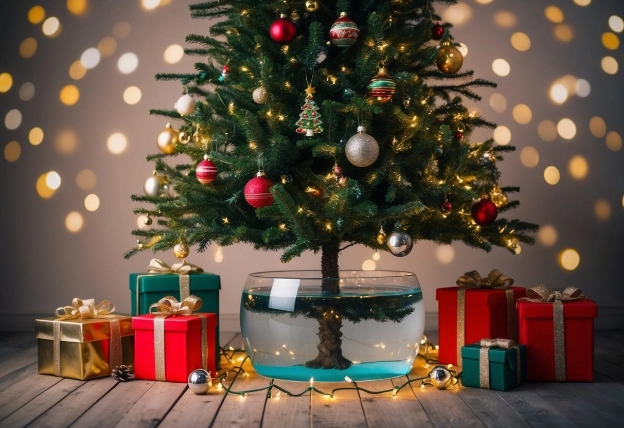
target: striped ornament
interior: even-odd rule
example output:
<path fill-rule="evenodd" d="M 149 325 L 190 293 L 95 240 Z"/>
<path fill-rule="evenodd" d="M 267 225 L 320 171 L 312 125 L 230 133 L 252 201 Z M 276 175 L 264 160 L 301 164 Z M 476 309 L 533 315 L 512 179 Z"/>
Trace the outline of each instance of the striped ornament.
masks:
<path fill-rule="evenodd" d="M 213 182 L 216 178 L 218 173 L 216 165 L 209 159 L 204 159 L 197 165 L 196 170 L 196 177 L 198 181 L 202 184 L 208 184 Z"/>
<path fill-rule="evenodd" d="M 246 185 L 244 189 L 244 196 L 246 201 L 255 208 L 259 208 L 271 205 L 274 201 L 274 199 L 270 189 L 274 184 L 272 181 L 265 177 L 265 173 L 261 171 L 257 173 L 257 177 L 251 179 Z"/>
<path fill-rule="evenodd" d="M 339 47 L 349 47 L 355 44 L 360 31 L 355 22 L 348 18 L 345 12 L 342 12 L 340 16 L 333 24 L 330 29 L 329 34 L 332 43 Z"/>
<path fill-rule="evenodd" d="M 379 69 L 378 74 L 371 79 L 368 85 L 368 95 L 382 102 L 388 102 L 396 92 L 396 84 L 388 74 L 387 69 L 383 67 Z"/>

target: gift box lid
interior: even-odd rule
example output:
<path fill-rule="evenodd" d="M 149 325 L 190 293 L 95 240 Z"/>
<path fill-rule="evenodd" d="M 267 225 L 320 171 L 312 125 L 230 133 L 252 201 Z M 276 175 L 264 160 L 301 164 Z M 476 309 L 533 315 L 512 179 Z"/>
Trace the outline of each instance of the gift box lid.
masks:
<path fill-rule="evenodd" d="M 503 364 L 507 363 L 514 372 L 517 364 L 516 348 L 510 348 L 490 347 L 488 354 L 490 363 L 498 363 Z M 479 342 L 474 344 L 466 345 L 461 348 L 461 353 L 462 359 L 468 359 L 479 360 L 481 347 Z M 525 345 L 519 345 L 518 343 L 517 347 L 521 349 Z"/>
<path fill-rule="evenodd" d="M 563 310 L 565 318 L 596 318 L 598 313 L 597 305 L 593 300 L 586 298 L 573 300 L 563 302 Z M 528 300 L 517 300 L 517 306 L 518 316 L 525 318 L 553 318 L 553 303 L 537 302 L 532 302 Z"/>
<path fill-rule="evenodd" d="M 506 296 L 505 289 L 472 288 L 465 288 L 466 292 L 466 298 L 469 299 L 472 304 L 481 305 L 506 304 Z M 436 300 L 444 302 L 453 303 L 457 303 L 457 294 L 461 287 L 456 286 L 454 287 L 446 287 L 436 289 Z M 515 298 L 524 297 L 526 294 L 526 289 L 522 287 L 509 287 L 513 290 Z"/>
<path fill-rule="evenodd" d="M 61 342 L 76 342 L 83 343 L 95 341 L 106 340 L 110 338 L 110 319 L 119 319 L 120 331 L 121 337 L 134 335 L 134 331 L 132 327 L 132 317 L 129 315 L 117 314 L 115 315 L 107 315 L 101 318 L 61 320 Z M 53 326 L 55 321 L 60 319 L 57 317 L 49 317 L 35 320 L 35 331 L 37 339 L 54 340 Z"/>
<path fill-rule="evenodd" d="M 140 293 L 151 292 L 162 292 L 166 294 L 172 290 L 178 290 L 179 284 L 179 275 L 175 274 L 158 274 L 136 273 L 131 273 L 129 284 L 132 291 L 136 293 L 137 281 Z M 190 279 L 192 292 L 208 290 L 221 290 L 220 276 L 210 273 L 192 273 L 189 275 Z M 144 279 L 150 279 L 146 282 Z"/>
<path fill-rule="evenodd" d="M 214 328 L 217 324 L 217 315 L 210 313 L 194 313 L 191 315 L 173 315 L 165 317 L 165 331 L 187 331 L 200 330 L 202 325 L 201 317 L 205 317 L 207 320 L 207 328 Z M 132 317 L 132 327 L 136 330 L 154 330 L 154 318 L 158 315 L 152 314 L 146 314 Z"/>

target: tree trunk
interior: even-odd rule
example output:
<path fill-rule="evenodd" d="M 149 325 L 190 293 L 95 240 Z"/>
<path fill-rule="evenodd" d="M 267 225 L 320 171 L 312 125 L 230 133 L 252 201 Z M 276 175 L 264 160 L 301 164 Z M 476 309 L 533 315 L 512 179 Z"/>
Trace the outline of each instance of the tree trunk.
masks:
<path fill-rule="evenodd" d="M 311 368 L 338 369 L 345 369 L 350 367 L 353 363 L 342 355 L 342 334 L 341 330 L 342 324 L 342 318 L 340 312 L 329 306 L 316 308 L 319 326 L 317 335 L 320 341 L 317 347 L 319 353 L 317 357 L 310 361 L 306 362 L 306 366 Z M 339 268 L 338 263 L 339 247 L 339 243 L 333 243 L 322 247 L 322 283 L 321 288 L 324 295 L 340 294 L 339 281 Z"/>

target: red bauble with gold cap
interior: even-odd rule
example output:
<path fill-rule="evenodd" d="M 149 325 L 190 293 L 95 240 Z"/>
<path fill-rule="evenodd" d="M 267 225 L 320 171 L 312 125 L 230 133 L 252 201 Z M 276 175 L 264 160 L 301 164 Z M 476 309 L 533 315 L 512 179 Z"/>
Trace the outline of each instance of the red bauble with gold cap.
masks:
<path fill-rule="evenodd" d="M 245 201 L 255 208 L 259 208 L 271 205 L 274 201 L 270 188 L 275 184 L 265 176 L 264 172 L 260 171 L 255 178 L 252 178 L 246 185 L 244 189 Z"/>
<path fill-rule="evenodd" d="M 296 38 L 297 32 L 295 25 L 292 20 L 288 18 L 286 14 L 283 14 L 271 24 L 270 29 L 270 36 L 273 41 L 279 44 L 285 45 L 290 43 Z"/>
<path fill-rule="evenodd" d="M 216 178 L 218 174 L 217 168 L 215 164 L 206 156 L 205 156 L 203 161 L 199 162 L 196 168 L 196 177 L 200 183 L 204 184 L 208 184 L 213 182 Z"/>
<path fill-rule="evenodd" d="M 483 226 L 488 225 L 492 223 L 496 220 L 498 211 L 496 205 L 486 196 L 482 196 L 481 200 L 474 204 L 471 211 L 472 217 L 477 224 Z"/>

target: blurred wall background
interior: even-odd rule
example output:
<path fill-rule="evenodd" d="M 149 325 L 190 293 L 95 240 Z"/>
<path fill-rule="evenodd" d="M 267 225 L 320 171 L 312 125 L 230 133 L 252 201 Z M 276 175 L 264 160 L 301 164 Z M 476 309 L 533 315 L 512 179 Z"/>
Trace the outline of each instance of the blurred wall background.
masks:
<path fill-rule="evenodd" d="M 167 121 L 147 115 L 148 109 L 171 107 L 182 93 L 177 82 L 155 82 L 154 73 L 192 70 L 193 59 L 180 56 L 187 33 L 206 34 L 211 21 L 191 19 L 187 8 L 194 0 L 130 0 L 110 2 L 81 0 L 5 0 L 0 3 L 0 231 L 0 303 L 0 330 L 32 329 L 34 317 L 50 314 L 76 297 L 111 300 L 120 312 L 130 312 L 128 273 L 144 271 L 153 255 L 146 252 L 126 262 L 122 253 L 136 244 L 129 232 L 144 222 L 132 214 L 131 193 L 140 193 L 152 169 L 145 156 L 156 151 L 156 137 Z M 624 327 L 624 251 L 624 161 L 622 143 L 624 47 L 620 46 L 624 24 L 624 2 L 617 0 L 532 0 L 520 2 L 497 0 L 466 0 L 441 12 L 444 21 L 454 23 L 453 37 L 464 45 L 465 69 L 474 69 L 477 76 L 498 82 L 498 88 L 482 90 L 483 102 L 467 104 L 501 126 L 496 131 L 473 133 L 472 142 L 494 136 L 498 143 L 515 145 L 518 150 L 501 164 L 503 185 L 521 185 L 521 207 L 507 215 L 541 224 L 536 245 L 520 247 L 516 256 L 498 248 L 488 254 L 457 244 L 442 247 L 420 241 L 405 259 L 359 247 L 351 247 L 341 255 L 341 268 L 409 270 L 417 273 L 424 291 L 428 330 L 436 327 L 435 288 L 454 285 L 460 274 L 477 269 L 483 276 L 496 267 L 515 279 L 517 286 L 579 287 L 600 304 L 599 327 Z M 275 252 L 256 252 L 249 246 L 211 247 L 204 253 L 190 255 L 189 261 L 221 276 L 222 330 L 236 330 L 239 299 L 247 272 L 286 269 L 319 269 L 320 257 L 310 253 L 284 266 Z M 173 253 L 155 255 L 173 264 Z"/>

